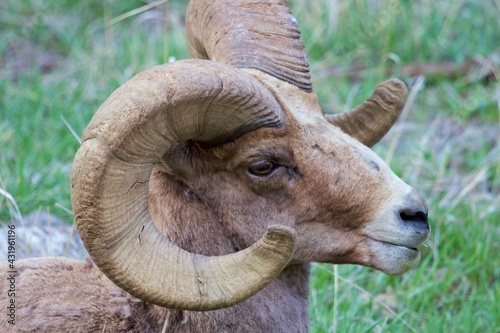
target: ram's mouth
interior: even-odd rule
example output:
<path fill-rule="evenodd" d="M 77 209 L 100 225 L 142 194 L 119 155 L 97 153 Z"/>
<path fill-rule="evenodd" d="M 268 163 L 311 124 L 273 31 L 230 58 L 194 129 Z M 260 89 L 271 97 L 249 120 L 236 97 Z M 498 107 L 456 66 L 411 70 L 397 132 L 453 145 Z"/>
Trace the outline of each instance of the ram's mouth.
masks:
<path fill-rule="evenodd" d="M 370 262 L 368 266 L 375 268 L 390 275 L 399 275 L 411 269 L 421 259 L 421 254 L 419 248 L 420 242 L 406 243 L 383 240 L 378 240 L 374 238 L 369 238 L 371 254 Z"/>
<path fill-rule="evenodd" d="M 409 246 L 400 244 L 390 243 L 392 242 L 383 241 L 375 239 L 372 239 L 380 243 L 391 246 L 398 247 L 400 248 L 409 250 L 419 252 L 419 249 L 416 247 Z"/>

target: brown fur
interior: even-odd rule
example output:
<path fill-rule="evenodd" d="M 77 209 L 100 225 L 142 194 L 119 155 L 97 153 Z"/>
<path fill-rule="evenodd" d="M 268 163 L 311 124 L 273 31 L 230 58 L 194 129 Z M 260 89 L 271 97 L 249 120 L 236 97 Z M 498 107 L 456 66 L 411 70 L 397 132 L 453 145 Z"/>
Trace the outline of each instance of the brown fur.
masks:
<path fill-rule="evenodd" d="M 0 319 L 0 326 L 4 332 L 99 332 L 105 327 L 108 332 L 139 332 L 130 319 L 133 313 L 133 308 L 139 300 L 135 299 L 110 282 L 89 259 L 83 262 L 64 258 L 37 258 L 16 262 L 15 291 L 16 317 L 14 326 L 8 323 L 4 311 Z M 6 304 L 7 286 L 3 277 L 1 286 L 2 305 Z M 7 272 L 8 268 L 2 262 L 2 272 Z"/>
<path fill-rule="evenodd" d="M 76 261 L 63 258 L 30 259 L 16 262 L 16 326 L 10 325 L 4 313 L 0 317 L 0 331 L 5 332 L 258 332 L 308 332 L 308 290 L 309 262 L 352 263 L 374 267 L 392 274 L 402 273 L 418 260 L 415 247 L 424 241 L 428 234 L 425 202 L 410 187 L 397 178 L 378 156 L 362 144 L 332 125 L 324 118 L 314 95 L 257 70 L 241 69 L 259 80 L 274 96 L 284 113 L 284 125 L 280 128 L 260 128 L 224 145 L 213 147 L 190 141 L 174 145 L 155 168 L 149 180 L 149 212 L 159 231 L 173 243 L 189 252 L 213 256 L 237 252 L 255 243 L 271 225 L 284 225 L 297 230 L 297 242 L 292 261 L 269 285 L 253 296 L 232 307 L 213 311 L 188 311 L 167 309 L 141 301 L 114 285 L 90 260 Z M 255 162 L 272 161 L 276 167 L 269 176 L 256 176 L 249 171 Z M 7 278 L 2 278 L 0 300 L 3 308 L 9 303 Z M 7 267 L 3 264 L 2 271 L 7 272 Z M 401 214 L 401 208 L 410 213 Z"/>
<path fill-rule="evenodd" d="M 271 224 L 281 224 L 296 228 L 298 236 L 298 244 L 292 263 L 268 286 L 254 296 L 235 306 L 220 310 L 203 312 L 171 310 L 144 303 L 118 288 L 96 268 L 90 260 L 81 262 L 60 258 L 33 259 L 17 262 L 17 314 L 15 330 L 1 317 L 2 332 L 6 326 L 11 332 L 160 332 L 164 327 L 169 332 L 306 332 L 308 325 L 308 261 L 372 265 L 369 244 L 363 227 L 373 219 L 381 206 L 395 195 L 391 189 L 391 182 L 402 184 L 375 154 L 325 121 L 320 112 L 310 112 L 307 121 L 299 120 L 295 108 L 304 107 L 293 102 L 283 106 L 288 124 L 282 129 L 261 129 L 247 134 L 231 143 L 216 147 L 204 147 L 195 142 L 177 145 L 150 178 L 150 212 L 158 228 L 170 241 L 191 252 L 212 255 L 233 253 L 254 243 Z M 250 164 L 260 159 L 270 159 L 284 166 L 263 180 L 246 172 Z M 6 289 L 1 289 L 2 300 L 6 295 Z M 295 100 L 302 98 L 298 92 Z"/>

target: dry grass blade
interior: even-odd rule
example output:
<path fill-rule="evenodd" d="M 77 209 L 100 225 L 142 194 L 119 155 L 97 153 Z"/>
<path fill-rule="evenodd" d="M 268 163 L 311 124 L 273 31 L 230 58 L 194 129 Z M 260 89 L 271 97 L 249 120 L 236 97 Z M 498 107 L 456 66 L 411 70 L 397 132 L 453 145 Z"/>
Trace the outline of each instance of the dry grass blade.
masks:
<path fill-rule="evenodd" d="M 338 269 L 338 265 L 333 265 L 334 283 L 334 290 L 333 311 L 333 315 L 331 331 L 333 332 L 337 332 L 338 316 L 339 291 L 338 284 L 339 276 Z"/>
<path fill-rule="evenodd" d="M 79 135 L 78 135 L 74 129 L 68 122 L 65 118 L 65 117 L 61 115 L 61 118 L 64 123 L 69 130 L 76 139 L 77 140 L 80 145 L 81 143 L 81 139 Z"/>
<path fill-rule="evenodd" d="M 116 17 L 106 22 L 106 27 L 109 27 L 125 19 L 136 15 L 161 5 L 169 1 L 167 0 L 159 0 L 154 2 L 153 2 L 144 6 L 140 7 L 123 14 Z"/>
<path fill-rule="evenodd" d="M 9 209 L 14 219 L 17 220 L 21 221 L 21 224 L 24 224 L 23 218 L 19 208 L 16 201 L 12 195 L 8 192 L 7 191 L 0 188 L 0 195 L 4 196 L 9 204 L 9 203 L 14 207 L 14 211 L 12 210 L 10 205 L 9 205 Z"/>

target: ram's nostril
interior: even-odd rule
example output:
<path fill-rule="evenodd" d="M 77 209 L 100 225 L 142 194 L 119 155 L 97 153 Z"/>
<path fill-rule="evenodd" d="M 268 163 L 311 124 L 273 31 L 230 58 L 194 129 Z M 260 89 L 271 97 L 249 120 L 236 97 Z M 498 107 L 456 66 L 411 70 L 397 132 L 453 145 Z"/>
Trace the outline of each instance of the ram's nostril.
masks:
<path fill-rule="evenodd" d="M 428 224 L 428 216 L 426 212 L 420 211 L 407 210 L 403 210 L 400 214 L 401 219 L 404 221 L 420 222 L 426 224 Z"/>

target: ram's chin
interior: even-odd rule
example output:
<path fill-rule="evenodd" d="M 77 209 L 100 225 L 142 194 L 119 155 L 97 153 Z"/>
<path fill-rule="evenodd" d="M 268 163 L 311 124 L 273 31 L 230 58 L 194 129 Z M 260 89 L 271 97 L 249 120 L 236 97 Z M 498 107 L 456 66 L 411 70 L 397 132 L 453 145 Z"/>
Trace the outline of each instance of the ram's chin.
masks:
<path fill-rule="evenodd" d="M 379 241 L 372 240 L 370 241 L 371 259 L 370 266 L 387 274 L 392 275 L 399 275 L 404 273 L 411 269 L 414 265 L 418 263 L 420 259 L 420 253 L 418 249 L 388 243 Z"/>

